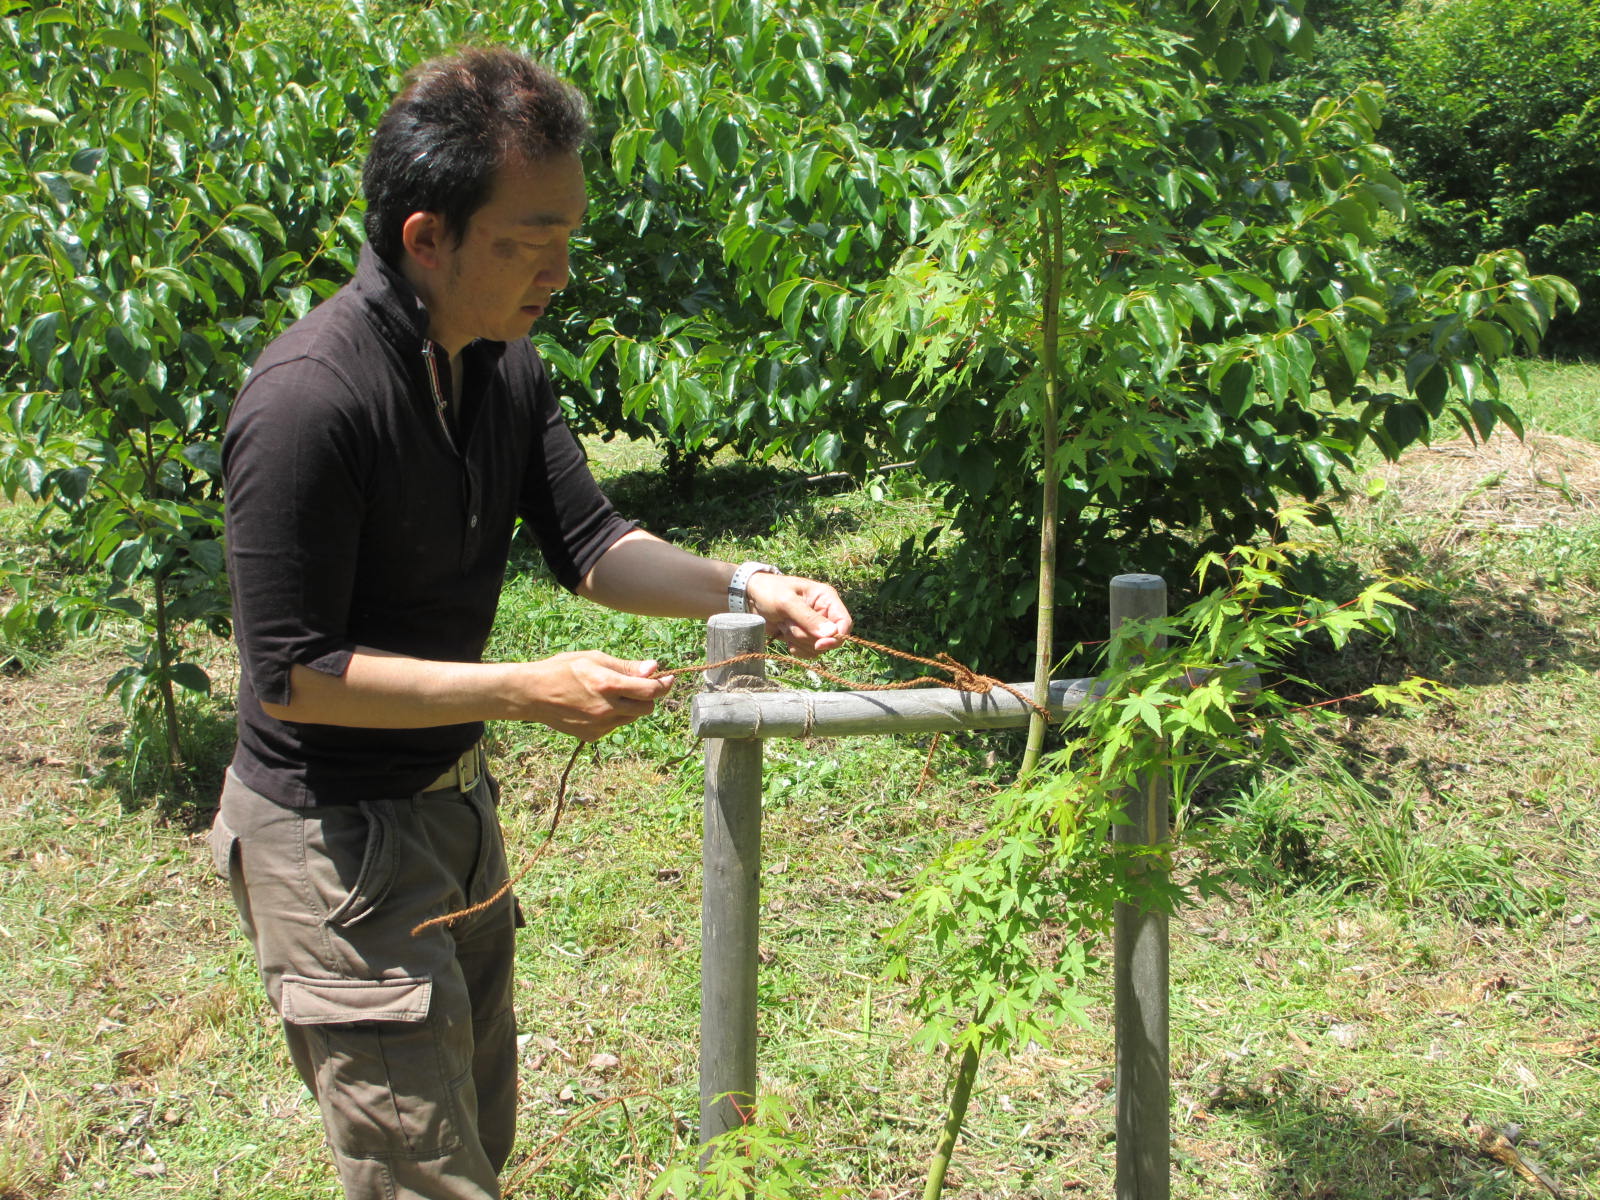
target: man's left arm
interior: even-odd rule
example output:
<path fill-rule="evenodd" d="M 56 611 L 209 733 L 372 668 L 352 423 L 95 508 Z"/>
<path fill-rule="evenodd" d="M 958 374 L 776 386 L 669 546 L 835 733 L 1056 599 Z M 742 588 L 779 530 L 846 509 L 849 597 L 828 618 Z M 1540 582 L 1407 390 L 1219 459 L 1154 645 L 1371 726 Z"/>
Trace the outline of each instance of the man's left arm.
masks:
<path fill-rule="evenodd" d="M 736 567 L 732 564 L 695 555 L 636 528 L 611 545 L 578 586 L 578 594 L 607 607 L 647 616 L 703 618 L 728 610 L 728 589 Z M 768 636 L 781 637 L 796 655 L 812 658 L 839 645 L 852 626 L 852 617 L 834 588 L 825 583 L 800 577 L 762 572 L 752 575 L 747 584 L 748 609 L 766 619 Z"/>

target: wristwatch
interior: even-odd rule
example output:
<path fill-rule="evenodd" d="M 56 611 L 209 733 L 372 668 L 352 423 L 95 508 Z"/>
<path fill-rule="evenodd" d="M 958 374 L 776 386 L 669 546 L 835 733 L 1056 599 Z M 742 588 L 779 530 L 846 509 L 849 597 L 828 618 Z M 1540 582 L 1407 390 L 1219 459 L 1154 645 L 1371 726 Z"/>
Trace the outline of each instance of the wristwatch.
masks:
<path fill-rule="evenodd" d="M 779 568 L 762 562 L 749 561 L 741 564 L 737 567 L 728 585 L 728 611 L 734 613 L 744 613 L 749 611 L 747 593 L 748 582 L 753 575 L 763 573 L 784 574 Z"/>

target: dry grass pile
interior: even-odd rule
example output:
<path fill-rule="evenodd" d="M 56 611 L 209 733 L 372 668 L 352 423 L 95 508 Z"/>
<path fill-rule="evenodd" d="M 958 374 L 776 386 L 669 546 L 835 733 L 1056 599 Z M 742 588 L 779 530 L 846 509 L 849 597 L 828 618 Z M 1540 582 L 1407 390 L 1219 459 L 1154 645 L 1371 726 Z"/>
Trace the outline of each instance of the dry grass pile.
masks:
<path fill-rule="evenodd" d="M 1523 440 L 1502 429 L 1477 442 L 1463 438 L 1407 450 L 1397 462 L 1383 464 L 1372 473 L 1385 484 L 1381 494 L 1398 507 L 1401 516 L 1449 515 L 1453 527 L 1463 533 L 1482 531 L 1519 531 L 1574 524 L 1600 513 L 1600 445 L 1574 438 L 1531 430 Z"/>

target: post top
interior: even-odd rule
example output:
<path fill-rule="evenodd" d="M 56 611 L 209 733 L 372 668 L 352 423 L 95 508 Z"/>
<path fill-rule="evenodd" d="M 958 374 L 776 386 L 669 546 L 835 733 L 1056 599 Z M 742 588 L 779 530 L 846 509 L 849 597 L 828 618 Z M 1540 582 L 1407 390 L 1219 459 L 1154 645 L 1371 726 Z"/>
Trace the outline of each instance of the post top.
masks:
<path fill-rule="evenodd" d="M 715 613 L 707 619 L 710 627 L 731 631 L 738 630 L 746 630 L 759 626 L 765 627 L 765 619 L 756 613 L 729 613 Z"/>
<path fill-rule="evenodd" d="M 1115 590 L 1164 590 L 1166 585 L 1163 576 L 1146 573 L 1129 573 L 1115 576 L 1111 581 L 1110 587 Z"/>

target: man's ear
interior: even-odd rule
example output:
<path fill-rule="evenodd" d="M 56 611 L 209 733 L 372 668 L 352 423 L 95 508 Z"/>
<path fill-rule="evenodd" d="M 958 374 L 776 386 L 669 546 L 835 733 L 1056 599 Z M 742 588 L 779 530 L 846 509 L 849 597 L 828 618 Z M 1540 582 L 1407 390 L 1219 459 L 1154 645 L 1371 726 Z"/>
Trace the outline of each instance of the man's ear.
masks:
<path fill-rule="evenodd" d="M 409 215 L 402 224 L 402 242 L 405 252 L 422 267 L 428 269 L 437 269 L 440 264 L 440 253 L 449 239 L 442 215 L 432 212 L 418 211 Z"/>

